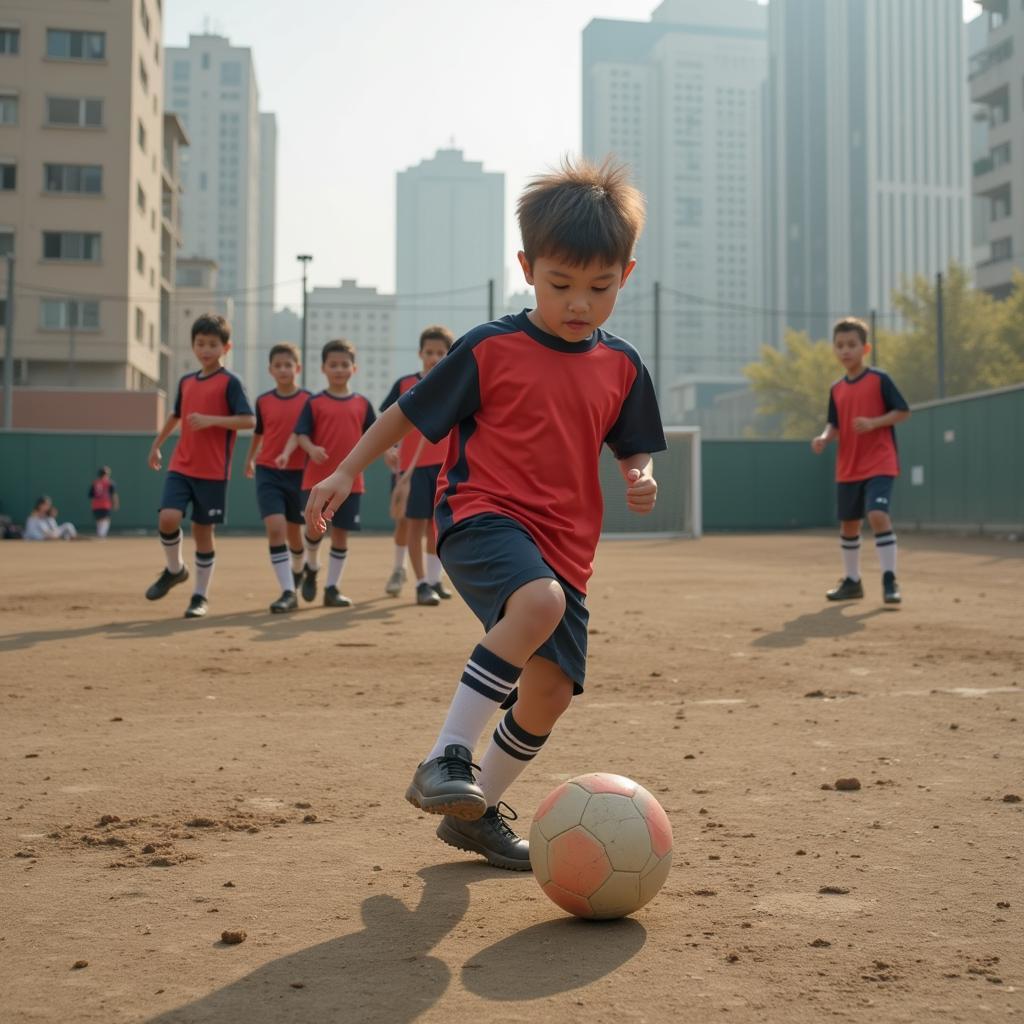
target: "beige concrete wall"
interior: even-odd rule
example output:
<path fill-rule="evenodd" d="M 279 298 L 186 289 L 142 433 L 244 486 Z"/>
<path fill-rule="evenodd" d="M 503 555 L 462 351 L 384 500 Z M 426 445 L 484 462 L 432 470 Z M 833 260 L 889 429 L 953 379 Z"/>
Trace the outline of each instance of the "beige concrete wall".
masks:
<path fill-rule="evenodd" d="M 82 389 L 14 388 L 13 427 L 17 429 L 35 429 L 77 431 L 157 431 L 168 413 L 167 399 L 163 391 L 90 390 Z M 0 391 L 0 418 L 3 414 L 3 395 Z"/>

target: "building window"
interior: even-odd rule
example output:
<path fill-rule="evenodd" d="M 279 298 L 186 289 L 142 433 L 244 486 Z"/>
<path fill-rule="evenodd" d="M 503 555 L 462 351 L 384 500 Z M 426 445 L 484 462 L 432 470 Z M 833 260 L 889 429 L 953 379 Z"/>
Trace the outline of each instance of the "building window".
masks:
<path fill-rule="evenodd" d="M 141 186 L 142 185 L 137 185 L 137 205 L 140 211 L 144 213 L 146 209 L 146 198 L 145 193 Z"/>
<path fill-rule="evenodd" d="M 232 86 L 241 85 L 242 81 L 242 66 L 240 62 L 234 61 L 229 62 L 225 62 L 220 65 L 220 84 L 223 86 Z"/>
<path fill-rule="evenodd" d="M 0 55 L 17 55 L 20 51 L 20 29 L 2 28 L 0 31 Z"/>
<path fill-rule="evenodd" d="M 203 53 L 201 57 L 201 66 L 203 70 L 208 70 L 210 66 L 210 57 L 208 53 Z"/>
<path fill-rule="evenodd" d="M 146 131 L 143 123 L 140 119 L 137 126 L 137 138 L 140 149 L 144 152 L 146 151 Z"/>
<path fill-rule="evenodd" d="M 100 127 L 103 123 L 103 99 L 55 97 L 47 97 L 47 124 L 57 126 Z"/>
<path fill-rule="evenodd" d="M 43 299 L 40 304 L 40 326 L 47 330 L 65 330 L 72 328 L 87 330 L 98 330 L 100 326 L 99 305 L 97 301 Z"/>
<path fill-rule="evenodd" d="M 144 62 L 140 56 L 139 65 L 139 74 L 143 92 L 148 94 L 149 86 L 148 72 L 147 71 Z"/>
<path fill-rule="evenodd" d="M 14 235 L 13 231 L 7 230 L 0 230 L 0 258 L 5 257 L 14 252 Z"/>
<path fill-rule="evenodd" d="M 99 233 L 79 232 L 59 232 L 43 231 L 43 258 L 49 260 L 99 262 L 101 249 L 101 237 Z"/>
<path fill-rule="evenodd" d="M 0 94 L 0 124 L 13 125 L 17 125 L 18 115 L 18 96 L 10 94 Z"/>
<path fill-rule="evenodd" d="M 102 167 L 98 165 L 49 164 L 44 164 L 44 191 L 52 193 L 77 193 L 98 194 L 102 193 Z"/>
<path fill-rule="evenodd" d="M 47 29 L 47 57 L 58 59 L 93 61 L 101 61 L 105 59 L 105 32 L 76 31 Z"/>
<path fill-rule="evenodd" d="M 16 188 L 17 168 L 15 163 L 11 162 L 0 162 L 0 191 L 14 191 Z"/>
<path fill-rule="evenodd" d="M 175 60 L 173 64 L 173 82 L 188 82 L 190 75 L 190 64 L 186 61 Z"/>
<path fill-rule="evenodd" d="M 143 29 L 148 39 L 151 34 L 151 20 L 146 5 L 145 0 L 140 0 L 140 17 Z"/>
<path fill-rule="evenodd" d="M 135 314 L 135 337 L 137 341 L 141 343 L 143 341 L 144 329 L 144 314 L 141 308 L 136 307 Z"/>
<path fill-rule="evenodd" d="M 141 274 L 145 275 L 145 261 L 143 252 L 141 249 L 137 249 L 136 256 L 136 265 L 137 271 Z"/>
<path fill-rule="evenodd" d="M 1006 238 L 992 241 L 991 245 L 990 262 L 999 262 L 1012 259 L 1013 254 L 1012 247 L 1012 238 L 1008 237 Z"/>

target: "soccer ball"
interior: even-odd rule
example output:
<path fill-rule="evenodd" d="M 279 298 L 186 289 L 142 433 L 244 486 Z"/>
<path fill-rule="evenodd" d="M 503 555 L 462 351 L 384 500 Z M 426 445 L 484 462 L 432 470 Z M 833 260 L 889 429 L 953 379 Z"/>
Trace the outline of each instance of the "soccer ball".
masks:
<path fill-rule="evenodd" d="M 561 908 L 579 917 L 604 919 L 624 917 L 645 905 L 657 894 L 667 877 L 672 861 L 672 832 L 669 820 L 661 805 L 646 789 L 626 777 L 608 773 L 591 773 L 568 780 L 550 793 L 538 807 L 530 830 L 529 845 L 532 871 L 547 896 Z"/>

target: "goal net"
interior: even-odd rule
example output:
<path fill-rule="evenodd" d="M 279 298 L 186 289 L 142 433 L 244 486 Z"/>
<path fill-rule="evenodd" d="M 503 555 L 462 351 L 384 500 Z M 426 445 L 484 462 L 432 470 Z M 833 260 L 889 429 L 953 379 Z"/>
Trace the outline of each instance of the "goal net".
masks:
<path fill-rule="evenodd" d="M 665 432 L 668 447 L 666 451 L 654 455 L 655 476 L 659 486 L 657 503 L 651 515 L 637 515 L 628 510 L 624 496 L 625 484 L 615 459 L 606 446 L 602 451 L 600 473 L 605 506 L 602 532 L 607 536 L 638 536 L 642 537 L 675 536 L 699 537 L 702 532 L 701 509 L 701 466 L 700 429 L 696 427 L 666 427 Z"/>

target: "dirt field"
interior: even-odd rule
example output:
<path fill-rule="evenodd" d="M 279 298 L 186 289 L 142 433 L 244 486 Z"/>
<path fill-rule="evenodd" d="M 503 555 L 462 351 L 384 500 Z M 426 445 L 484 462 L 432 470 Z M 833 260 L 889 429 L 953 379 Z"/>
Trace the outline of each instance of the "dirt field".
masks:
<path fill-rule="evenodd" d="M 0 980 L 2 1021 L 117 1022 L 617 1022 L 990 1021 L 1024 1017 L 1024 599 L 1024 544 L 902 535 L 903 609 L 883 610 L 872 546 L 864 545 L 868 599 L 845 607 L 825 606 L 821 592 L 839 576 L 836 540 L 823 534 L 711 537 L 698 542 L 606 542 L 591 590 L 591 660 L 587 690 L 509 797 L 527 831 L 533 807 L 560 779 L 602 769 L 633 776 L 661 799 L 675 826 L 675 865 L 662 893 L 633 919 L 599 925 L 566 918 L 529 876 L 496 871 L 439 843 L 428 820 L 401 799 L 413 767 L 429 747 L 479 627 L 458 600 L 432 610 L 382 596 L 391 555 L 388 538 L 357 538 L 344 584 L 359 606 L 271 617 L 264 608 L 275 592 L 263 541 L 221 539 L 208 619 L 180 619 L 188 595 L 176 591 L 158 605 L 141 598 L 162 560 L 155 539 L 0 546 L 0 815 Z M 857 793 L 828 788 L 839 777 L 860 779 Z M 240 946 L 219 941 L 232 928 L 248 933 Z"/>

